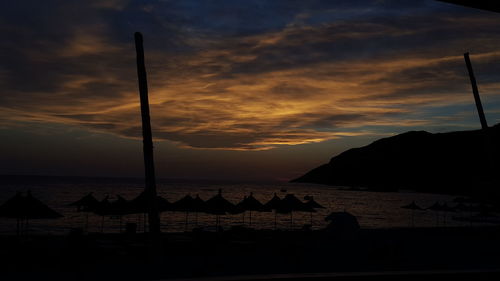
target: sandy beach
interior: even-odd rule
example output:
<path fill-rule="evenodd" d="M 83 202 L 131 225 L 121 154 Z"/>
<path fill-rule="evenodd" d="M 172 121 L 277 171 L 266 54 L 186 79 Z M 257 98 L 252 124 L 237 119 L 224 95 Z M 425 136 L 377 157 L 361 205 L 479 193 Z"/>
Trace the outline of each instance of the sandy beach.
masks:
<path fill-rule="evenodd" d="M 226 231 L 221 233 L 199 232 L 162 234 L 160 247 L 155 248 L 156 257 L 152 258 L 146 242 L 147 236 L 140 234 L 131 235 L 121 234 L 99 234 L 56 236 L 45 236 L 35 235 L 26 237 L 4 236 L 0 237 L 3 280 L 119 280 L 197 279 L 209 278 L 216 280 L 223 277 L 227 280 L 264 280 L 268 279 L 307 280 L 349 280 L 370 279 L 377 274 L 387 275 L 389 280 L 406 272 L 417 279 L 434 274 L 451 277 L 458 271 L 467 271 L 467 274 L 457 274 L 460 278 L 498 275 L 497 271 L 500 267 L 500 227 L 450 227 L 446 228 L 412 228 L 360 230 L 356 233 L 347 235 L 324 231 L 254 231 L 250 230 Z"/>

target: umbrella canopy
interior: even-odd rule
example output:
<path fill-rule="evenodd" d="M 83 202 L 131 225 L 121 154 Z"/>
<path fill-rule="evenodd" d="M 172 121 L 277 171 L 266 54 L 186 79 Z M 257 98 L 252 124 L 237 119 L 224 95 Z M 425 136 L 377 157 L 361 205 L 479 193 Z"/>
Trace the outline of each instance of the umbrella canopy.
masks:
<path fill-rule="evenodd" d="M 111 204 L 109 200 L 109 195 L 106 195 L 104 199 L 99 202 L 99 203 L 96 207 L 93 212 L 101 216 L 108 215 L 109 211 L 110 213 Z"/>
<path fill-rule="evenodd" d="M 211 214 L 220 215 L 224 215 L 224 214 L 233 212 L 235 208 L 235 205 L 223 198 L 221 189 L 219 189 L 218 194 L 206 201 L 206 211 Z"/>
<path fill-rule="evenodd" d="M 108 215 L 115 215 L 120 216 L 125 215 L 129 213 L 129 203 L 126 199 L 119 195 L 117 195 L 117 199 L 109 204 L 109 207 L 107 211 Z"/>
<path fill-rule="evenodd" d="M 347 212 L 343 211 L 344 212 L 333 212 L 329 214 L 329 215 L 325 217 L 325 221 L 352 221 L 357 223 L 357 218 L 353 215 Z"/>
<path fill-rule="evenodd" d="M 205 202 L 206 206 L 206 208 L 205 212 L 209 213 L 210 214 L 216 215 L 216 227 L 217 231 L 219 231 L 220 219 L 219 215 L 224 215 L 227 213 L 233 213 L 235 210 L 235 205 L 223 198 L 221 189 L 219 189 L 218 194 L 211 198 Z"/>
<path fill-rule="evenodd" d="M 193 210 L 194 202 L 195 199 L 188 194 L 188 195 L 185 196 L 172 204 L 172 209 L 175 211 L 182 211 L 189 212 Z"/>
<path fill-rule="evenodd" d="M 90 212 L 94 210 L 98 205 L 99 201 L 94 197 L 92 192 L 91 192 L 80 199 L 68 205 L 71 206 L 76 206 L 78 212 Z"/>
<path fill-rule="evenodd" d="M 249 221 L 251 227 L 252 221 L 252 211 L 266 212 L 271 210 L 265 208 L 263 204 L 253 197 L 253 193 L 249 193 L 251 194 L 247 197 L 246 195 L 244 198 L 241 202 L 236 205 L 234 213 L 243 213 L 247 211 L 249 212 Z M 243 216 L 243 223 L 244 221 L 244 217 L 245 213 Z"/>
<path fill-rule="evenodd" d="M 26 196 L 24 196 L 18 192 L 14 197 L 10 199 L 0 206 L 0 217 L 24 219 L 54 219 L 59 218 L 63 216 L 32 196 L 30 191 L 28 191 Z"/>
<path fill-rule="evenodd" d="M 23 217 L 23 215 L 24 199 L 21 192 L 17 192 L 15 196 L 6 201 L 5 203 L 0 206 L 0 217 L 9 218 L 18 218 Z"/>
<path fill-rule="evenodd" d="M 296 211 L 311 212 L 315 212 L 315 210 L 298 199 L 295 195 L 291 194 L 287 194 L 280 202 L 278 208 L 275 210 L 280 213 L 288 213 Z"/>
<path fill-rule="evenodd" d="M 304 204 L 307 206 L 314 209 L 324 209 L 325 207 L 316 202 L 313 198 L 313 196 L 308 196 L 308 199 L 305 200 L 309 200 Z"/>
<path fill-rule="evenodd" d="M 54 219 L 59 218 L 64 216 L 60 214 L 49 207 L 37 199 L 33 197 L 30 191 L 28 191 L 26 197 L 25 197 L 27 208 L 30 211 L 26 213 L 26 217 L 30 219 Z"/>
<path fill-rule="evenodd" d="M 444 207 L 444 203 L 442 206 L 437 200 L 433 205 L 425 209 L 427 210 L 431 210 L 436 212 L 436 226 L 440 225 L 439 224 L 439 212 L 444 211 L 445 211 Z M 445 218 L 444 216 L 444 220 L 445 222 Z"/>
<path fill-rule="evenodd" d="M 241 213 L 241 212 L 250 211 L 268 211 L 268 208 L 267 210 L 265 209 L 263 204 L 259 201 L 253 197 L 253 193 L 249 193 L 251 194 L 247 197 L 245 196 L 243 200 L 239 203 L 236 206 L 237 211 Z"/>
<path fill-rule="evenodd" d="M 266 203 L 264 204 L 264 208 L 268 210 L 277 210 L 279 207 L 281 203 L 281 199 L 278 197 L 276 193 L 274 193 L 274 195 L 272 199 Z"/>
<path fill-rule="evenodd" d="M 297 198 L 295 195 L 291 194 L 287 194 L 280 202 L 277 209 L 276 208 L 276 213 L 288 214 L 289 212 L 290 216 L 290 229 L 293 229 L 293 212 L 297 211 L 308 212 L 317 212 L 313 208 L 307 205 Z"/>
<path fill-rule="evenodd" d="M 147 192 L 143 191 L 135 198 L 130 201 L 130 208 L 132 213 L 147 213 L 149 209 L 148 207 L 149 205 L 149 198 L 146 193 Z"/>
<path fill-rule="evenodd" d="M 206 202 L 201 199 L 198 194 L 197 194 L 195 198 L 193 199 L 192 206 L 192 211 L 197 212 L 204 212 L 206 209 Z"/>
<path fill-rule="evenodd" d="M 413 210 L 424 210 L 424 209 L 418 206 L 415 202 L 416 201 L 412 201 L 412 203 L 407 205 L 401 206 L 401 208 Z"/>
<path fill-rule="evenodd" d="M 243 205 L 247 211 L 262 211 L 264 206 L 264 205 L 253 196 L 253 193 L 249 193 L 251 194 L 244 200 Z"/>
<path fill-rule="evenodd" d="M 307 200 L 309 200 L 304 204 L 309 208 L 314 210 L 317 209 L 322 209 L 326 208 L 324 207 L 318 203 L 313 199 L 313 196 L 305 196 L 304 199 Z M 313 222 L 313 212 L 310 212 L 310 224 L 312 228 Z"/>
<path fill-rule="evenodd" d="M 9 218 L 17 218 L 17 235 L 19 235 L 22 228 L 21 222 L 25 219 L 26 223 L 25 228 L 27 229 L 28 220 L 33 219 L 54 219 L 59 218 L 63 216 L 46 205 L 37 199 L 33 197 L 30 191 L 28 191 L 26 196 L 24 196 L 19 192 L 12 198 L 8 200 L 0 206 L 0 217 Z"/>
<path fill-rule="evenodd" d="M 422 211 L 426 210 L 422 208 L 415 203 L 415 201 L 412 201 L 412 203 L 407 205 L 401 206 L 401 208 L 407 209 L 411 210 L 411 217 L 410 224 L 413 228 L 415 224 L 414 213 L 415 210 Z"/>
<path fill-rule="evenodd" d="M 277 209 L 280 207 L 281 203 L 281 199 L 278 197 L 276 193 L 274 193 L 274 195 L 272 199 L 266 203 L 264 205 L 264 209 L 267 210 L 275 210 L 274 227 L 275 230 L 277 227 Z"/>
<path fill-rule="evenodd" d="M 160 196 L 157 196 L 158 208 L 159 212 L 168 211 L 173 209 L 172 203 L 171 203 L 166 199 Z"/>
<path fill-rule="evenodd" d="M 244 196 L 243 200 L 236 204 L 235 207 L 231 213 L 234 214 L 240 214 L 246 212 L 245 207 L 244 205 L 247 198 L 247 196 Z"/>
<path fill-rule="evenodd" d="M 185 228 L 186 232 L 188 228 L 188 213 L 192 211 L 194 211 L 192 212 L 198 211 L 198 206 L 195 206 L 200 202 L 188 194 L 179 200 L 173 203 L 172 206 L 172 210 L 177 211 L 181 211 L 186 212 L 185 224 Z"/>

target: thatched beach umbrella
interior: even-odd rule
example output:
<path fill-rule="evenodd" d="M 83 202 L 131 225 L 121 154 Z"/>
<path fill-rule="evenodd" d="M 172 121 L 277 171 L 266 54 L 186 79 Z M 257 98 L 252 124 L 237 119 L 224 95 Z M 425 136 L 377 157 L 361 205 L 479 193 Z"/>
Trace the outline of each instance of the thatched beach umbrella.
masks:
<path fill-rule="evenodd" d="M 93 191 L 84 196 L 80 199 L 68 205 L 71 206 L 76 206 L 77 208 L 77 212 L 90 212 L 98 206 L 99 202 L 93 195 Z"/>
<path fill-rule="evenodd" d="M 290 229 L 293 229 L 293 212 L 295 211 L 310 212 L 315 212 L 317 211 L 308 206 L 297 198 L 295 195 L 291 194 L 287 194 L 280 202 L 278 207 L 277 210 L 278 213 L 290 213 Z"/>
<path fill-rule="evenodd" d="M 33 197 L 29 190 L 24 198 L 25 210 L 24 216 L 28 219 L 54 219 L 63 217 L 63 216 L 46 205 L 39 200 Z"/>
<path fill-rule="evenodd" d="M 105 196 L 99 203 L 94 210 L 94 214 L 95 213 L 98 215 L 106 215 L 109 211 L 111 204 L 111 203 L 109 200 L 109 194 L 106 194 Z"/>
<path fill-rule="evenodd" d="M 175 211 L 190 211 L 192 207 L 192 202 L 193 204 L 194 199 L 191 195 L 187 194 L 179 200 L 172 203 L 172 209 Z"/>
<path fill-rule="evenodd" d="M 171 203 L 166 199 L 160 196 L 157 196 L 157 200 L 158 208 L 159 212 L 170 211 L 171 211 L 173 207 L 172 208 L 172 203 Z"/>
<path fill-rule="evenodd" d="M 135 214 L 148 213 L 150 203 L 149 198 L 146 192 L 142 191 L 138 196 L 133 199 L 129 201 L 128 212 L 129 213 L 131 214 Z M 166 199 L 160 196 L 156 196 L 158 207 L 158 209 L 160 212 L 172 210 L 172 203 L 171 203 Z"/>
<path fill-rule="evenodd" d="M 149 196 L 146 191 L 142 191 L 138 196 L 133 199 L 129 201 L 128 210 L 128 214 L 143 214 L 144 220 L 143 229 L 146 233 L 146 221 L 147 221 L 146 217 L 150 207 L 150 200 Z M 156 196 L 157 200 L 157 205 L 159 213 L 160 212 L 172 210 L 172 203 L 160 196 Z"/>
<path fill-rule="evenodd" d="M 307 197 L 303 197 L 307 200 L 305 203 L 305 205 L 311 209 L 325 209 L 325 207 L 321 205 L 314 200 L 313 196 L 305 196 Z M 313 212 L 310 212 L 310 222 L 312 228 L 313 222 Z"/>
<path fill-rule="evenodd" d="M 113 216 L 117 216 L 119 219 L 119 231 L 121 234 L 122 228 L 122 217 L 130 213 L 130 209 L 129 207 L 130 203 L 126 199 L 119 195 L 117 195 L 117 199 L 115 201 L 111 202 L 109 213 L 109 215 Z"/>
<path fill-rule="evenodd" d="M 138 196 L 131 200 L 130 201 L 130 205 L 131 213 L 136 214 L 144 214 L 148 212 L 149 198 L 146 192 L 142 191 Z"/>
<path fill-rule="evenodd" d="M 188 221 L 188 216 L 190 211 L 192 211 L 194 204 L 194 198 L 192 197 L 188 194 L 182 198 L 172 204 L 172 210 L 176 211 L 185 212 L 185 231 L 187 231 Z"/>
<path fill-rule="evenodd" d="M 217 231 L 219 229 L 220 219 L 220 215 L 224 215 L 228 213 L 234 212 L 235 208 L 235 205 L 230 202 L 224 198 L 223 198 L 221 189 L 219 189 L 218 194 L 211 198 L 206 201 L 206 212 L 210 214 L 216 215 L 216 227 Z"/>
<path fill-rule="evenodd" d="M 433 205 L 425 209 L 433 211 L 436 213 L 436 226 L 440 225 L 439 224 L 439 212 L 443 211 L 443 208 L 441 204 L 437 201 L 436 201 Z"/>
<path fill-rule="evenodd" d="M 245 196 L 243 200 L 239 203 L 236 206 L 237 212 L 243 212 L 243 215 L 247 210 L 249 213 L 249 224 L 251 228 L 252 220 L 252 211 L 267 211 L 264 207 L 264 205 L 256 199 L 254 197 L 252 191 L 248 197 Z"/>
<path fill-rule="evenodd" d="M 86 212 L 85 229 L 86 231 L 88 229 L 88 225 L 89 213 L 94 211 L 97 207 L 99 205 L 99 201 L 94 197 L 92 192 L 91 192 L 84 196 L 80 199 L 68 205 L 71 206 L 76 206 L 77 210 L 77 212 Z"/>
<path fill-rule="evenodd" d="M 277 210 L 280 206 L 281 202 L 281 199 L 278 197 L 276 193 L 274 193 L 274 195 L 272 199 L 266 203 L 264 205 L 264 209 L 270 210 L 274 210 L 275 213 L 274 226 L 275 231 L 277 227 Z"/>
<path fill-rule="evenodd" d="M 20 235 L 20 225 L 25 219 L 25 227 L 27 228 L 30 219 L 55 219 L 59 218 L 63 216 L 46 205 L 39 200 L 33 197 L 30 191 L 28 191 L 26 196 L 24 196 L 19 192 L 13 197 L 0 206 L 0 217 L 9 218 L 13 218 L 17 219 L 17 234 Z"/>
<path fill-rule="evenodd" d="M 117 199 L 111 202 L 109 200 L 109 196 L 110 195 L 106 194 L 105 198 L 97 204 L 95 208 L 92 209 L 94 213 L 101 216 L 101 232 L 103 232 L 104 224 L 104 220 L 105 216 L 115 217 L 119 217 L 119 230 L 121 233 L 122 223 L 122 219 L 123 215 L 130 214 L 130 203 L 126 199 L 119 195 L 117 195 Z"/>
<path fill-rule="evenodd" d="M 195 224 L 197 227 L 198 223 L 198 213 L 201 212 L 205 212 L 207 207 L 206 206 L 206 202 L 201 199 L 198 194 L 197 194 L 192 203 L 192 210 L 195 214 Z"/>
<path fill-rule="evenodd" d="M 7 218 L 15 218 L 17 222 L 17 228 L 16 232 L 19 237 L 22 221 L 24 218 L 24 213 L 23 209 L 24 203 L 24 199 L 21 192 L 17 192 L 15 196 L 6 201 L 5 203 L 0 206 L 0 217 Z"/>
<path fill-rule="evenodd" d="M 422 208 L 415 203 L 415 201 L 411 201 L 413 202 L 407 205 L 401 206 L 401 208 L 407 209 L 411 210 L 411 215 L 412 213 L 411 220 L 411 226 L 414 227 L 414 211 L 416 210 L 420 211 L 424 211 L 426 210 Z"/>
<path fill-rule="evenodd" d="M 108 211 L 110 215 L 122 215 L 129 214 L 130 212 L 129 205 L 129 201 L 126 200 L 126 199 L 119 195 L 117 195 L 117 199 L 115 201 L 111 202 L 110 206 L 109 211 Z"/>
<path fill-rule="evenodd" d="M 316 202 L 312 196 L 309 196 L 309 200 L 304 203 L 309 207 L 316 209 L 324 209 L 325 207 Z"/>
<path fill-rule="evenodd" d="M 104 198 L 98 204 L 93 212 L 96 214 L 101 216 L 101 232 L 103 232 L 104 226 L 104 216 L 108 214 L 111 204 L 109 201 L 109 194 L 106 194 Z"/>

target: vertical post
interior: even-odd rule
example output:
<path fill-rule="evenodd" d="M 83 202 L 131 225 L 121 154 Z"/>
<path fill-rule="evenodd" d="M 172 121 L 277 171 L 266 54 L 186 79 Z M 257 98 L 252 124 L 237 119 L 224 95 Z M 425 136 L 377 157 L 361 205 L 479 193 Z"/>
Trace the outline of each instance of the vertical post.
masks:
<path fill-rule="evenodd" d="M 487 123 L 480 98 L 475 77 L 473 72 L 471 63 L 469 57 L 469 52 L 463 54 L 466 62 L 472 86 L 474 96 L 476 105 L 480 120 L 484 136 L 483 152 L 486 156 L 486 160 L 484 172 L 486 181 L 490 181 L 495 178 L 491 178 L 495 173 L 498 168 L 498 165 L 493 156 L 493 155 L 497 155 L 497 150 L 496 146 L 492 145 L 492 140 L 489 132 Z"/>
<path fill-rule="evenodd" d="M 464 57 L 467 67 L 469 75 L 471 82 L 473 93 L 476 105 L 480 120 L 481 124 L 483 130 L 486 130 L 488 127 L 487 123 L 483 109 L 479 94 L 475 77 L 473 71 L 468 51 L 464 53 Z"/>
<path fill-rule="evenodd" d="M 149 227 L 150 233 L 160 233 L 160 220 L 158 210 L 157 199 L 154 164 L 153 151 L 153 146 L 151 128 L 149 110 L 148 92 L 146 72 L 144 59 L 143 40 L 141 32 L 135 32 L 135 41 L 137 64 L 137 69 L 139 86 L 142 122 L 143 143 L 143 147 L 145 170 L 145 191 L 149 199 L 149 208 L 148 213 Z"/>

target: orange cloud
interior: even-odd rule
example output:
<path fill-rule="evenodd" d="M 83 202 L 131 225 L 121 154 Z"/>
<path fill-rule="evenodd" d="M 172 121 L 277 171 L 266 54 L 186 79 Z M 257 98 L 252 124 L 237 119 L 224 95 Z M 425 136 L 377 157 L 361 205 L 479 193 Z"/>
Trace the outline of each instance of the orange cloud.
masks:
<path fill-rule="evenodd" d="M 176 142 L 179 146 L 202 149 L 247 150 L 268 150 L 279 146 L 321 142 L 346 136 L 374 134 L 374 130 L 365 130 L 369 126 L 411 127 L 431 124 L 431 120 L 417 114 L 425 108 L 471 103 L 468 82 L 463 74 L 463 59 L 458 51 L 447 55 L 436 55 L 419 51 L 360 58 L 320 52 L 313 47 L 353 40 L 371 40 L 383 36 L 403 37 L 425 32 L 427 28 L 412 30 L 387 25 L 360 23 L 354 28 L 341 24 L 319 27 L 290 26 L 281 31 L 249 36 L 193 41 L 199 47 L 197 51 L 173 55 L 156 50 L 148 50 L 146 41 L 146 55 L 150 88 L 151 115 L 156 139 Z M 76 30 L 57 55 L 61 58 L 93 70 L 85 73 L 73 73 L 58 76 L 58 88 L 50 92 L 29 92 L 33 102 L 19 96 L 6 98 L 9 103 L 1 106 L 0 125 L 7 126 L 17 121 L 63 123 L 132 138 L 140 137 L 140 117 L 133 56 L 133 45 L 119 46 L 91 30 Z M 500 51 L 486 50 L 474 55 L 475 63 L 482 63 L 500 59 Z M 489 82 L 480 86 L 488 92 L 500 89 L 499 83 Z M 305 45 L 311 52 L 304 54 L 298 53 Z M 338 32 L 326 37 L 332 30 Z M 325 61 L 325 55 L 334 56 Z"/>

